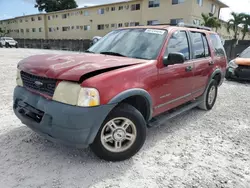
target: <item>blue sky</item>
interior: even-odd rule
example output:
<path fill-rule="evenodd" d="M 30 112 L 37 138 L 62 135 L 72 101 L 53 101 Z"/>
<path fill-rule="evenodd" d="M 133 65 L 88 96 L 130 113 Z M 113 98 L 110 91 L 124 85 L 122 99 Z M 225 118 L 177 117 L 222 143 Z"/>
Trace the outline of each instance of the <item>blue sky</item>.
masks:
<path fill-rule="evenodd" d="M 0 20 L 19 16 L 38 13 L 38 10 L 34 8 L 34 1 L 36 0 L 0 0 Z M 221 18 L 227 21 L 230 17 L 230 12 L 232 11 L 249 13 L 250 15 L 250 0 L 220 0 L 230 6 L 230 8 L 222 10 L 221 14 Z M 120 1 L 124 1 L 122 0 L 76 0 L 80 8 L 81 7 L 85 5 L 92 5 L 108 3 Z"/>

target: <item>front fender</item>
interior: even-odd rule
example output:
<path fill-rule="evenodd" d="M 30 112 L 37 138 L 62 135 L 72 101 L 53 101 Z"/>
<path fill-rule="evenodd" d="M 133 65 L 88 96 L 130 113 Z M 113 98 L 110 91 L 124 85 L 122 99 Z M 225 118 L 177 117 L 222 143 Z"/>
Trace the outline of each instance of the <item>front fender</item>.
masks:
<path fill-rule="evenodd" d="M 109 104 L 117 104 L 126 99 L 130 97 L 136 96 L 140 96 L 144 97 L 147 102 L 147 106 L 146 107 L 148 110 L 148 115 L 147 120 L 150 120 L 152 118 L 153 110 L 152 111 L 153 107 L 152 99 L 150 95 L 146 90 L 138 88 L 134 88 L 132 89 L 126 90 L 120 93 L 111 99 L 108 103 Z"/>

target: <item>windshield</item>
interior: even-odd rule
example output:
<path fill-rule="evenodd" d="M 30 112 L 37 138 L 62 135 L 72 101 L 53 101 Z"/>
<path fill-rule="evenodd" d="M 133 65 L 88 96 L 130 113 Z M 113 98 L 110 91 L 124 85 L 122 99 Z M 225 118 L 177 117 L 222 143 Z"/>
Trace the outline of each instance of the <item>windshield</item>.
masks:
<path fill-rule="evenodd" d="M 246 49 L 240 54 L 239 58 L 240 57 L 243 58 L 250 58 L 250 47 Z"/>
<path fill-rule="evenodd" d="M 95 44 L 87 50 L 88 52 L 104 54 L 124 56 L 127 57 L 143 59 L 156 59 L 159 53 L 161 47 L 167 34 L 166 30 L 151 29 L 135 28 L 133 29 L 129 29 L 115 30 L 111 32 L 106 35 Z"/>

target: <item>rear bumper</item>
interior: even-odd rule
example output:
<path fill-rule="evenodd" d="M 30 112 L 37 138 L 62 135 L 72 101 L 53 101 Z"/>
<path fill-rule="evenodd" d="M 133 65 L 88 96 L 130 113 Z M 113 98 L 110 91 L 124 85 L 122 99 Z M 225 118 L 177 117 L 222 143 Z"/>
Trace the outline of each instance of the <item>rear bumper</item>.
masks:
<path fill-rule="evenodd" d="M 109 112 L 114 108 L 115 104 L 107 105 L 103 105 L 96 107 L 89 107 L 91 108 L 73 106 L 46 99 L 43 97 L 32 93 L 22 87 L 16 86 L 14 93 L 14 103 L 13 108 L 16 115 L 21 121 L 24 124 L 39 134 L 43 136 L 49 140 L 80 148 L 84 148 L 93 142 L 96 135 L 99 129 Z"/>
<path fill-rule="evenodd" d="M 242 81 L 250 81 L 250 65 L 249 68 L 245 68 L 239 67 L 235 69 L 234 68 L 228 67 L 226 73 L 226 78 L 228 79 L 232 79 Z"/>

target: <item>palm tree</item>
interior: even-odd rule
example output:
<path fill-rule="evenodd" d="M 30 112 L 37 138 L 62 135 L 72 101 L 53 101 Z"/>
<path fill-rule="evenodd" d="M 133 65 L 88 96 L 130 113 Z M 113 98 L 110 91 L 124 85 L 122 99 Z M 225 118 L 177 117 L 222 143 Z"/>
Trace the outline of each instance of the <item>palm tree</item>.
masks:
<path fill-rule="evenodd" d="M 221 24 L 218 18 L 213 15 L 212 13 L 206 14 L 202 13 L 203 22 L 202 25 L 208 27 L 212 28 L 216 28 L 216 32 L 217 30 L 217 29 L 221 27 Z"/>
<path fill-rule="evenodd" d="M 242 31 L 243 37 L 242 35 L 242 40 L 244 40 L 247 33 L 248 31 L 249 33 L 250 19 L 250 15 L 242 13 L 241 15 L 243 18 L 243 27 Z"/>
<path fill-rule="evenodd" d="M 227 26 L 227 30 L 229 34 L 231 29 L 232 29 L 234 33 L 234 39 L 237 40 L 238 38 L 239 31 L 239 27 L 243 22 L 244 18 L 242 14 L 238 14 L 234 12 L 232 12 L 231 15 L 233 18 L 228 21 Z"/>

